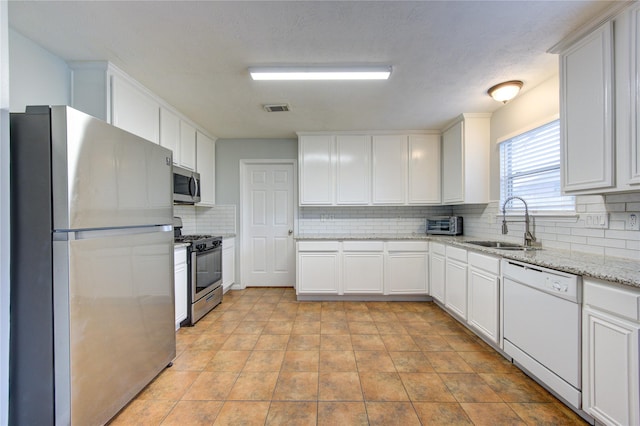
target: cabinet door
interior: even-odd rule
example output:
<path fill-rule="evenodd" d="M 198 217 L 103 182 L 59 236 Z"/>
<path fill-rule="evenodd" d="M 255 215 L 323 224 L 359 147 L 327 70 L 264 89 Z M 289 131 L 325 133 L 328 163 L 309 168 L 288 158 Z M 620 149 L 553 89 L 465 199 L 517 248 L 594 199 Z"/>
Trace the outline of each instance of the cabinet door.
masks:
<path fill-rule="evenodd" d="M 343 285 L 345 294 L 356 294 L 360 293 L 373 294 L 383 294 L 383 253 L 365 252 L 361 253 L 355 252 L 345 252 L 343 255 Z"/>
<path fill-rule="evenodd" d="M 614 185 L 613 95 L 613 22 L 608 22 L 565 52 L 560 56 L 561 100 L 561 119 L 562 189 L 567 192 L 607 188 Z"/>
<path fill-rule="evenodd" d="M 467 320 L 467 265 L 461 262 L 456 261 L 446 258 L 445 285 L 445 306 L 457 314 L 463 319 Z"/>
<path fill-rule="evenodd" d="M 180 165 L 185 168 L 192 170 L 196 170 L 196 129 L 186 122 L 181 120 L 180 123 L 180 143 L 179 147 L 180 151 Z"/>
<path fill-rule="evenodd" d="M 468 293 L 468 322 L 470 326 L 493 342 L 499 345 L 499 277 L 471 266 L 469 268 Z"/>
<path fill-rule="evenodd" d="M 311 135 L 299 137 L 299 201 L 300 205 L 332 205 L 334 201 L 334 162 L 333 158 L 334 140 L 334 136 L 322 135 Z"/>
<path fill-rule="evenodd" d="M 337 252 L 300 252 L 297 258 L 298 262 L 297 267 L 297 294 L 338 294 L 339 274 L 338 276 L 339 257 Z"/>
<path fill-rule="evenodd" d="M 445 280 L 446 264 L 444 256 L 436 253 L 431 252 L 430 257 L 430 292 L 432 297 L 442 303 L 445 303 Z"/>
<path fill-rule="evenodd" d="M 630 12 L 629 40 L 631 73 L 630 77 L 631 87 L 630 93 L 631 121 L 631 134 L 629 140 L 629 160 L 623 158 L 623 161 L 630 161 L 630 170 L 627 179 L 627 183 L 635 187 L 640 184 L 640 50 L 640 7 L 635 6 Z M 619 143 L 626 143 L 623 141 L 616 141 Z M 622 86 L 624 91 L 627 88 Z"/>
<path fill-rule="evenodd" d="M 234 284 L 235 280 L 235 238 L 223 238 L 222 263 L 222 275 L 223 287 L 225 291 Z"/>
<path fill-rule="evenodd" d="M 174 274 L 175 296 L 175 315 L 176 329 L 178 329 L 181 322 L 187 318 L 187 275 L 186 252 L 186 248 L 182 247 L 174 250 Z"/>
<path fill-rule="evenodd" d="M 406 204 L 407 182 L 407 165 L 408 161 L 407 152 L 407 137 L 400 135 L 385 135 L 383 136 L 373 136 L 372 142 L 373 160 L 373 204 Z"/>
<path fill-rule="evenodd" d="M 640 325 L 624 320 L 585 306 L 583 314 L 583 409 L 605 425 L 640 425 L 639 402 L 639 354 L 638 350 Z"/>
<path fill-rule="evenodd" d="M 440 135 L 409 135 L 408 156 L 409 161 L 408 180 L 408 204 L 439 204 L 441 201 L 441 179 L 440 154 L 441 148 Z"/>
<path fill-rule="evenodd" d="M 169 149 L 173 152 L 173 164 L 180 164 L 180 153 L 179 149 L 180 135 L 180 118 L 172 112 L 164 108 L 160 108 L 160 145 Z"/>
<path fill-rule="evenodd" d="M 200 174 L 201 182 L 201 200 L 200 204 L 210 206 L 215 205 L 215 142 L 214 140 L 199 132 L 197 132 L 197 152 L 196 171 Z"/>
<path fill-rule="evenodd" d="M 444 132 L 442 142 L 442 162 L 443 166 L 442 187 L 442 202 L 446 204 L 449 203 L 460 203 L 464 201 L 464 191 L 463 187 L 464 183 L 463 150 L 463 138 L 464 124 L 462 120 Z"/>
<path fill-rule="evenodd" d="M 336 137 L 336 157 L 337 163 L 336 176 L 337 180 L 336 191 L 336 204 L 341 205 L 365 205 L 370 203 L 370 180 L 371 137 L 363 135 L 342 135 Z"/>
<path fill-rule="evenodd" d="M 426 295 L 428 291 L 428 253 L 424 252 L 408 253 L 399 252 L 395 253 L 392 252 L 388 254 L 387 269 L 387 286 L 389 294 L 419 294 Z"/>
<path fill-rule="evenodd" d="M 115 126 L 130 132 L 155 143 L 159 143 L 159 134 L 160 122 L 159 113 L 160 108 L 158 103 L 140 89 L 120 76 L 114 75 L 112 78 L 112 124 Z"/>

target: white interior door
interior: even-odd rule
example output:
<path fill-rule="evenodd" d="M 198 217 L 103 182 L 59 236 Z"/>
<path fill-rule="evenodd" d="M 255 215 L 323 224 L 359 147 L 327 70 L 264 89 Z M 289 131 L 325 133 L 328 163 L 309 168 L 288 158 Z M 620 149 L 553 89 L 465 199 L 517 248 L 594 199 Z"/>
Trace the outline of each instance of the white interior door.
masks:
<path fill-rule="evenodd" d="M 295 252 L 293 236 L 294 224 L 294 187 L 295 179 L 293 162 L 286 163 L 247 163 L 244 168 L 242 195 L 242 261 L 244 263 L 243 286 L 295 286 Z"/>

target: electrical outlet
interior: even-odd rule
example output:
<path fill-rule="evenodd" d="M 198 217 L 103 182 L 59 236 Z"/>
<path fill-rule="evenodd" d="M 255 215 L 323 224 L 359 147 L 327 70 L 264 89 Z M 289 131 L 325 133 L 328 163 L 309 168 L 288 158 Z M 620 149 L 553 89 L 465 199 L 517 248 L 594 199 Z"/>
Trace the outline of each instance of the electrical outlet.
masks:
<path fill-rule="evenodd" d="M 636 230 L 636 231 L 640 230 L 640 218 L 638 213 L 629 213 L 628 217 L 627 218 L 626 229 L 629 230 Z"/>
<path fill-rule="evenodd" d="M 597 213 L 593 214 L 584 214 L 585 226 L 586 228 L 607 229 L 609 228 L 609 217 L 608 213 Z"/>

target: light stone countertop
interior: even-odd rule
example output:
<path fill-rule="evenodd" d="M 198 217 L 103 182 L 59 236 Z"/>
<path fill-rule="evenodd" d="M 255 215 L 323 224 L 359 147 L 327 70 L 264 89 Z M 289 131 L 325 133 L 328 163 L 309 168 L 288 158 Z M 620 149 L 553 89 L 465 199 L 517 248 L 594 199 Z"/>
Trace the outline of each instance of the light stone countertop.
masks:
<path fill-rule="evenodd" d="M 186 247 L 190 246 L 190 243 L 181 242 L 179 243 L 174 243 L 174 249 L 183 248 L 181 247 Z"/>
<path fill-rule="evenodd" d="M 381 240 L 385 241 L 402 240 L 420 240 L 441 242 L 474 251 L 493 255 L 508 259 L 516 260 L 565 272 L 603 280 L 640 288 L 640 260 L 600 256 L 586 253 L 544 248 L 540 250 L 522 251 L 503 250 L 470 244 L 466 242 L 482 239 L 466 236 L 439 236 L 420 234 L 401 234 L 397 235 L 381 234 L 353 234 L 347 235 L 323 234 L 321 235 L 299 235 L 295 237 L 297 241 L 312 240 L 318 241 L 327 240 Z"/>

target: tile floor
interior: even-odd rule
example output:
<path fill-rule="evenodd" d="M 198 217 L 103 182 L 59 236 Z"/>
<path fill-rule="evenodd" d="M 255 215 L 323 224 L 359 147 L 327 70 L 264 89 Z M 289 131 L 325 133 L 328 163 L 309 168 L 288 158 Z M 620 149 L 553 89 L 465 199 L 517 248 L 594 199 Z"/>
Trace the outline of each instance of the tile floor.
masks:
<path fill-rule="evenodd" d="M 369 425 L 469 424 L 484 425 L 554 425 L 585 424 L 581 419 L 433 303 L 401 302 L 297 302 L 293 289 L 271 288 L 252 288 L 227 293 L 222 303 L 193 327 L 181 328 L 177 333 L 177 356 L 173 366 L 165 370 L 150 384 L 112 421 L 111 425 Z"/>

